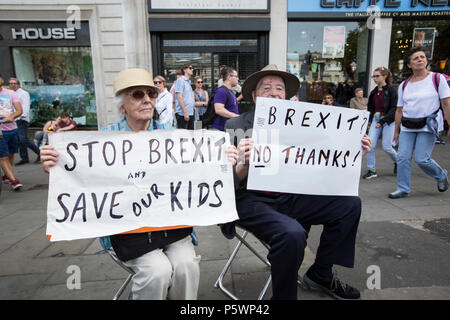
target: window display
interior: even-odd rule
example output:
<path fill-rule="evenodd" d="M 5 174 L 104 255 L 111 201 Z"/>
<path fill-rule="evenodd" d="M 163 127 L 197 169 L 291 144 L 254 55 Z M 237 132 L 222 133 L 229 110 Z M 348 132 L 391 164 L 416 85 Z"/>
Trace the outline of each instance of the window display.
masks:
<path fill-rule="evenodd" d="M 365 23 L 359 22 L 338 21 L 333 22 L 289 21 L 288 26 L 288 41 L 287 70 L 299 77 L 301 84 L 298 96 L 299 100 L 320 103 L 326 94 L 332 94 L 339 104 L 349 106 L 349 100 L 354 96 L 354 87 L 365 87 L 367 80 L 366 70 L 367 64 L 368 30 Z"/>
<path fill-rule="evenodd" d="M 97 118 L 93 77 L 93 70 L 91 53 L 89 47 L 18 47 L 12 49 L 16 75 L 22 84 L 22 88 L 30 93 L 31 102 L 30 115 L 30 125 L 39 127 L 62 112 L 67 112 L 79 125 L 92 126 L 97 126 Z"/>
<path fill-rule="evenodd" d="M 448 40 L 450 36 L 450 24 L 445 20 L 394 20 L 392 26 L 391 42 L 389 64 L 389 69 L 393 72 L 394 80 L 394 84 L 398 85 L 411 74 L 404 61 L 404 55 L 412 46 L 420 46 L 424 47 L 426 53 L 429 61 L 429 70 L 436 72 L 450 74 L 450 69 L 448 60 L 450 49 L 450 44 Z"/>

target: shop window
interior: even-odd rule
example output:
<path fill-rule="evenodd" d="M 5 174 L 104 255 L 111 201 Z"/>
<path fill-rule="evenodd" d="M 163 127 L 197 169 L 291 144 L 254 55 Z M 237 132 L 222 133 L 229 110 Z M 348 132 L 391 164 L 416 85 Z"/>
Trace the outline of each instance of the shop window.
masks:
<path fill-rule="evenodd" d="M 49 47 L 45 48 L 35 47 L 18 47 L 12 49 L 16 76 L 21 82 L 22 88 L 30 93 L 31 102 L 30 115 L 30 125 L 40 127 L 47 121 L 55 118 L 61 112 L 68 112 L 79 125 L 97 127 L 97 118 L 93 77 L 93 70 L 91 53 L 89 47 Z"/>
<path fill-rule="evenodd" d="M 394 84 L 398 85 L 411 74 L 411 73 L 404 60 L 404 56 L 407 51 L 414 46 L 420 46 L 424 47 L 429 63 L 428 67 L 430 71 L 450 74 L 450 67 L 448 61 L 450 49 L 450 44 L 448 40 L 450 37 L 450 25 L 447 20 L 430 20 L 426 21 L 420 20 L 399 20 L 393 21 L 391 39 L 389 67 L 393 74 L 394 78 Z"/>
<path fill-rule="evenodd" d="M 367 66 L 368 30 L 364 22 L 306 22 L 290 21 L 288 25 L 288 39 L 287 70 L 299 77 L 301 84 L 298 96 L 300 101 L 320 103 L 325 95 L 331 93 L 339 104 L 349 106 L 349 101 L 354 95 L 354 89 L 358 87 L 367 88 Z"/>

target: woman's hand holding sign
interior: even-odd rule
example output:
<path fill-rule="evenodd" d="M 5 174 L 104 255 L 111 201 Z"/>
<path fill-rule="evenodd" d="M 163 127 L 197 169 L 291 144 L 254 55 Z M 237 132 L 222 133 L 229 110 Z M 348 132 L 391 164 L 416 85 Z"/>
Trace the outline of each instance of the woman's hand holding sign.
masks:
<path fill-rule="evenodd" d="M 45 145 L 40 148 L 40 156 L 43 168 L 43 170 L 47 173 L 49 173 L 50 168 L 56 165 L 58 158 L 59 154 L 55 151 L 53 146 L 49 145 Z"/>

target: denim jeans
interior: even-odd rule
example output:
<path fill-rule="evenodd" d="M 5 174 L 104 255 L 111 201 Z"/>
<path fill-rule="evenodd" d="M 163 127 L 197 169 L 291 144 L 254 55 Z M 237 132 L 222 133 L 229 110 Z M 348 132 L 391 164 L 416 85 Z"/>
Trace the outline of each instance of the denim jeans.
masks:
<path fill-rule="evenodd" d="M 428 175 L 439 181 L 445 178 L 445 171 L 430 157 L 435 144 L 436 137 L 432 133 L 426 132 L 411 132 L 401 131 L 399 138 L 398 163 L 397 182 L 398 184 L 397 189 L 405 192 L 410 192 L 411 159 L 414 149 L 414 160 L 419 167 Z"/>
<path fill-rule="evenodd" d="M 368 169 L 372 171 L 376 170 L 375 150 L 377 143 L 381 133 L 382 135 L 382 148 L 390 157 L 395 164 L 397 161 L 397 153 L 392 146 L 393 137 L 395 128 L 395 121 L 390 124 L 384 123 L 382 127 L 376 128 L 377 121 L 374 116 L 369 131 L 369 136 L 372 141 L 371 151 L 367 155 L 367 161 Z"/>

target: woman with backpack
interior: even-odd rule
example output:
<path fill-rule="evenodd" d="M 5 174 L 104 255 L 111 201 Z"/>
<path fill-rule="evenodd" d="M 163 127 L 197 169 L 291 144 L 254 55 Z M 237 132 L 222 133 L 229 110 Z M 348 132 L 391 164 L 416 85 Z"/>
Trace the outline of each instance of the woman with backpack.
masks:
<path fill-rule="evenodd" d="M 219 87 L 214 94 L 214 98 L 213 102 L 215 111 L 217 115 L 211 127 L 212 128 L 222 131 L 224 131 L 224 127 L 227 120 L 235 117 L 239 116 L 238 106 L 238 102 L 236 97 L 232 90 L 232 88 L 238 84 L 239 78 L 236 70 L 227 66 L 226 68 L 221 69 L 221 76 L 223 80 L 223 86 Z"/>
<path fill-rule="evenodd" d="M 407 65 L 412 71 L 412 75 L 398 87 L 398 100 L 395 118 L 395 124 L 394 143 L 398 141 L 399 145 L 397 162 L 398 166 L 397 181 L 397 189 L 389 194 L 389 198 L 395 199 L 408 196 L 410 191 L 411 158 L 414 150 L 414 160 L 423 171 L 437 181 L 438 191 L 443 192 L 448 189 L 447 171 L 431 158 L 432 151 L 439 133 L 443 128 L 443 120 L 440 108 L 441 103 L 446 117 L 450 119 L 450 89 L 443 75 L 434 73 L 427 70 L 428 60 L 424 49 L 420 47 L 414 47 L 406 54 L 405 61 Z"/>

